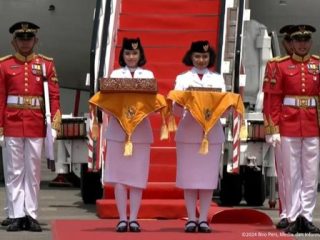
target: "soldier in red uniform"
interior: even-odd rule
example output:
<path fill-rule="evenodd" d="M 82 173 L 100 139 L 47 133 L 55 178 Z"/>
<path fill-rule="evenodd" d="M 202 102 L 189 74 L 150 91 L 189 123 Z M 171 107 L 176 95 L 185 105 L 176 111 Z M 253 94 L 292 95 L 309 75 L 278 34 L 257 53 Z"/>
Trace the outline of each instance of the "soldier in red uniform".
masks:
<path fill-rule="evenodd" d="M 266 142 L 272 143 L 272 129 L 270 129 L 269 122 L 273 122 L 268 118 L 271 108 L 269 98 L 270 86 L 274 85 L 274 81 L 277 60 L 280 60 L 280 55 L 269 60 L 266 65 L 265 72 L 264 82 L 263 86 L 264 98 L 264 102 L 263 108 L 264 118 L 266 137 Z M 283 229 L 288 227 L 289 223 L 287 217 L 287 213 L 285 205 L 285 193 L 284 189 L 283 168 L 280 156 L 280 149 L 279 145 L 275 146 L 275 158 L 277 177 L 278 186 L 279 204 L 280 221 L 275 225 L 279 229 Z M 279 31 L 283 36 L 282 44 L 285 50 L 286 54 L 290 56 L 292 55 L 291 40 L 289 32 L 290 28 L 294 25 L 285 25 Z"/>
<path fill-rule="evenodd" d="M 9 32 L 13 34 L 12 44 L 17 53 L 4 57 L 0 59 L 0 144 L 2 144 L 4 168 L 5 182 L 8 204 L 8 216 L 11 220 L 6 231 L 18 231 L 22 230 L 37 231 L 42 231 L 37 219 L 38 201 L 38 196 L 40 184 L 40 173 L 42 148 L 46 134 L 46 130 L 44 106 L 44 93 L 43 82 L 46 77 L 49 88 L 51 114 L 52 118 L 53 136 L 57 135 L 55 131 L 60 129 L 61 118 L 59 97 L 60 99 L 58 81 L 53 60 L 50 58 L 34 53 L 33 49 L 37 43 L 36 31 L 40 28 L 36 25 L 29 22 L 19 22 L 10 27 Z"/>
<path fill-rule="evenodd" d="M 271 109 L 268 116 L 271 133 L 271 144 L 278 145 L 281 149 L 281 158 L 283 165 L 285 196 L 285 204 L 287 212 L 287 217 L 290 223 L 285 230 L 286 233 L 320 233 L 320 229 L 313 225 L 312 220 L 312 216 L 316 203 L 318 176 L 319 154 L 319 125 L 318 120 L 317 105 L 319 93 L 319 57 L 308 54 L 312 45 L 312 32 L 315 32 L 315 28 L 309 25 L 296 25 L 290 29 L 291 45 L 294 53 L 277 61 L 274 81 L 270 86 L 269 96 Z"/>

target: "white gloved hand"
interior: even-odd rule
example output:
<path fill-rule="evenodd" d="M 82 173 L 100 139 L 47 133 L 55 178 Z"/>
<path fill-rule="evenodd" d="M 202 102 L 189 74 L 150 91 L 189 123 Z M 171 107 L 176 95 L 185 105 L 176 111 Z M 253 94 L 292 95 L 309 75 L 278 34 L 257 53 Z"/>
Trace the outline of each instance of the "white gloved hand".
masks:
<path fill-rule="evenodd" d="M 54 143 L 57 137 L 57 131 L 56 130 L 52 128 L 51 130 L 52 134 L 53 141 Z"/>
<path fill-rule="evenodd" d="M 5 146 L 4 135 L 1 135 L 0 138 L 0 146 L 3 147 Z"/>
<path fill-rule="evenodd" d="M 271 144 L 272 144 L 272 135 L 266 135 L 265 137 L 266 143 Z"/>
<path fill-rule="evenodd" d="M 265 136 L 266 142 L 270 144 L 274 147 L 276 147 L 276 145 L 281 143 L 281 138 L 280 134 L 273 134 L 271 135 L 267 135 Z"/>

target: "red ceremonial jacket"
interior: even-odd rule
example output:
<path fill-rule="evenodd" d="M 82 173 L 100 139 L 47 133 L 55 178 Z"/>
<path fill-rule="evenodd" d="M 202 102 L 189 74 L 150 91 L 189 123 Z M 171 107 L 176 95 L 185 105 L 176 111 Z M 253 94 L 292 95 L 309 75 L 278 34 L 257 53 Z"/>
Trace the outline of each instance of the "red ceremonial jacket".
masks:
<path fill-rule="evenodd" d="M 281 136 L 292 137 L 315 137 L 319 136 L 319 131 L 317 107 L 304 105 L 311 99 L 318 104 L 318 98 L 320 89 L 319 82 L 319 57 L 312 55 L 313 56 L 308 55 L 303 58 L 293 54 L 291 57 L 289 56 L 276 60 L 274 82 L 270 82 L 269 88 L 267 91 L 269 96 L 267 97 L 269 102 L 267 103 L 268 109 L 265 114 L 267 114 L 266 119 L 269 119 L 269 125 L 272 130 L 271 134 L 274 133 L 280 133 Z M 290 98 L 291 102 L 297 102 L 295 106 L 284 104 L 284 98 Z"/>
<path fill-rule="evenodd" d="M 45 137 L 46 133 L 45 122 L 44 98 L 42 64 L 45 64 L 46 74 L 48 81 L 50 101 L 50 105 L 53 127 L 57 128 L 61 120 L 59 87 L 53 59 L 40 55 L 32 54 L 27 57 L 17 54 L 7 56 L 0 59 L 0 135 L 12 137 Z"/>
<path fill-rule="evenodd" d="M 272 134 L 273 130 L 270 125 L 271 119 L 268 119 L 270 115 L 270 88 L 275 82 L 275 77 L 276 63 L 279 58 L 280 57 L 276 57 L 271 59 L 267 62 L 265 69 L 265 72 L 263 86 L 264 97 L 263 104 L 263 112 L 264 120 L 265 132 L 267 135 Z"/>

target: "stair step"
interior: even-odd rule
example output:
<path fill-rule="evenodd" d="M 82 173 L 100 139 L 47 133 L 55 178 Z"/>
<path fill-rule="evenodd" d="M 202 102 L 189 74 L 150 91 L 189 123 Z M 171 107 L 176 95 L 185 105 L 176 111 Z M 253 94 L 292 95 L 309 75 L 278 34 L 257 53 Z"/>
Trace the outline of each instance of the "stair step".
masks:
<path fill-rule="evenodd" d="M 186 209 L 185 207 L 185 203 L 183 199 L 142 199 L 141 206 L 139 211 L 138 218 L 151 219 L 175 219 L 187 217 Z M 111 199 L 101 199 L 96 201 L 97 212 L 98 218 L 118 218 L 119 216 L 118 212 L 116 207 L 115 200 Z M 129 210 L 129 204 L 127 208 Z"/>
<path fill-rule="evenodd" d="M 185 14 L 193 14 L 197 13 L 200 14 L 204 14 L 217 13 L 220 9 L 220 1 L 216 0 L 198 0 L 195 5 L 194 0 L 122 0 L 122 5 L 121 12 L 136 14 L 141 12 L 155 14 L 178 14 L 176 13 Z"/>
<path fill-rule="evenodd" d="M 165 182 L 175 182 L 176 180 L 176 166 L 174 165 L 155 164 L 154 164 L 153 163 L 150 167 L 149 174 L 149 181 L 152 182 L 160 182 L 158 181 Z"/>
<path fill-rule="evenodd" d="M 176 149 L 173 147 L 170 148 L 166 148 L 154 147 L 155 148 L 151 148 L 151 153 L 150 158 L 151 164 L 165 165 L 174 166 L 176 165 Z M 149 181 L 151 181 L 150 179 Z"/>
<path fill-rule="evenodd" d="M 183 190 L 176 187 L 175 182 L 149 182 L 146 189 L 144 189 L 143 194 L 143 199 L 183 199 Z M 114 199 L 114 188 L 111 184 L 106 184 L 104 187 L 104 199 Z"/>
<path fill-rule="evenodd" d="M 219 15 L 190 15 L 186 16 L 178 15 L 172 16 L 174 15 L 169 15 L 165 17 L 162 15 L 143 15 L 141 14 L 137 15 L 133 15 L 121 14 L 119 24 L 119 29 L 144 30 L 166 30 L 164 31 L 173 30 L 189 30 L 187 31 L 195 30 L 199 31 L 200 30 L 208 30 L 210 31 L 218 29 Z"/>
<path fill-rule="evenodd" d="M 134 38 L 139 37 L 144 47 L 150 47 L 148 46 L 154 47 L 158 46 L 167 47 L 183 47 L 188 50 L 192 41 L 196 41 L 201 39 L 203 40 L 207 40 L 214 46 L 216 46 L 217 38 L 217 30 L 207 30 L 203 31 L 199 30 L 187 31 L 172 31 L 142 30 L 124 29 L 120 29 L 118 33 L 117 40 L 117 46 L 120 47 L 122 43 L 124 37 L 130 38 Z"/>

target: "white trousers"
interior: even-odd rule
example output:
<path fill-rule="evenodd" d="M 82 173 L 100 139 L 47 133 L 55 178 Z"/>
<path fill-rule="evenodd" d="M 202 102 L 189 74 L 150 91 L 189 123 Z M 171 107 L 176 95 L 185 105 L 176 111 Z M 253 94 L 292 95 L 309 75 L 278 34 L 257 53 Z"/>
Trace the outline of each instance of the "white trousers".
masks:
<path fill-rule="evenodd" d="M 294 222 L 299 215 L 304 216 L 308 221 L 312 221 L 312 215 L 316 204 L 318 179 L 319 163 L 319 137 L 301 138 L 281 137 L 281 158 L 283 163 L 286 206 L 287 216 L 290 222 Z"/>
<path fill-rule="evenodd" d="M 28 215 L 35 219 L 37 218 L 38 202 L 38 197 L 40 185 L 41 156 L 44 138 L 27 138 L 5 137 L 5 147 L 3 147 L 3 153 L 4 169 L 6 192 L 7 193 L 8 215 L 11 218 L 19 218 Z"/>
<path fill-rule="evenodd" d="M 280 219 L 282 219 L 287 218 L 286 201 L 285 187 L 284 176 L 284 169 L 282 160 L 281 155 L 281 148 L 278 144 L 275 149 L 275 158 L 276 168 L 278 187 L 278 193 L 280 201 L 281 206 L 280 207 Z"/>

